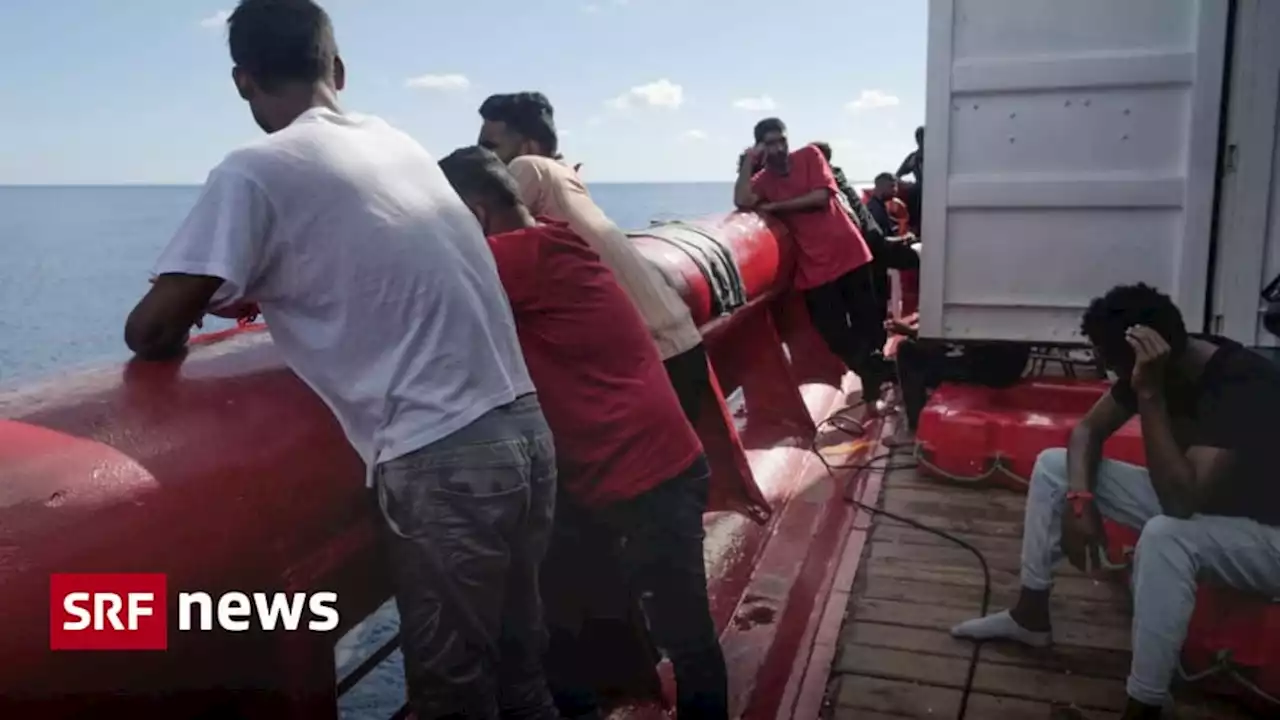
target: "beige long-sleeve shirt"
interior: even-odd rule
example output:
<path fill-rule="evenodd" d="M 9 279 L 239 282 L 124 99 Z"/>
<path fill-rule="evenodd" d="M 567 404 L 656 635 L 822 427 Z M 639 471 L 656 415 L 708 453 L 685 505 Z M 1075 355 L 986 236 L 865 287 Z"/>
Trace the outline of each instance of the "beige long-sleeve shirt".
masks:
<path fill-rule="evenodd" d="M 584 184 L 573 170 L 557 160 L 540 156 L 522 156 L 513 160 L 508 166 L 518 185 L 521 199 L 535 215 L 566 223 L 596 251 L 639 310 L 664 360 L 694 348 L 703 340 L 686 304 L 662 274 L 642 256 L 630 239 L 604 214 L 591 198 Z"/>

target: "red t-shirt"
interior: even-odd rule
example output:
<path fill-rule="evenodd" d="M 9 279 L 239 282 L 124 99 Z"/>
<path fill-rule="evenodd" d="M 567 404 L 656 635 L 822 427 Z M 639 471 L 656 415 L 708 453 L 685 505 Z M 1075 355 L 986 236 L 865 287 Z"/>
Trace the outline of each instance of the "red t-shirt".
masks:
<path fill-rule="evenodd" d="M 778 214 L 793 235 L 798 251 L 798 258 L 794 287 L 803 290 L 826 284 L 871 261 L 872 255 L 857 227 L 838 201 L 839 190 L 829 166 L 817 148 L 808 145 L 790 154 L 788 175 L 778 174 L 766 167 L 752 177 L 752 192 L 763 201 L 776 202 L 792 199 L 821 188 L 830 190 L 826 207 L 818 210 L 790 212 Z"/>
<path fill-rule="evenodd" d="M 492 236 L 488 240 L 512 307 L 520 343 L 545 416 L 554 435 L 560 486 L 577 502 L 591 508 L 633 498 L 680 474 L 702 453 L 701 443 L 686 419 L 657 350 L 635 306 L 594 251 L 564 224 L 543 221 L 543 225 Z"/>

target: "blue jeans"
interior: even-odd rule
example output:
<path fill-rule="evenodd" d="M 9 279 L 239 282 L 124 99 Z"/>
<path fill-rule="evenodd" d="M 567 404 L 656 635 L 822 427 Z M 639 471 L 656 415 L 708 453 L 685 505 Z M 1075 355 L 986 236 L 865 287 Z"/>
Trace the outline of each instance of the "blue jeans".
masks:
<path fill-rule="evenodd" d="M 462 718 L 476 720 L 557 718 L 541 668 L 547 640 L 539 589 L 539 568 L 548 546 L 554 510 L 556 475 L 552 437 L 535 396 L 528 395 L 490 412 L 456 433 L 408 455 L 378 465 L 374 483 L 384 525 L 390 569 L 401 620 L 401 640 L 410 704 L 419 719 Z"/>
<path fill-rule="evenodd" d="M 1208 576 L 1234 588 L 1280 598 L 1280 527 L 1268 526 L 1247 518 L 1200 515 L 1179 519 L 1164 515 L 1147 469 L 1106 458 L 1099 463 L 1094 495 L 1101 514 L 1119 523 L 1142 530 L 1133 561 L 1133 589 L 1132 664 L 1127 686 L 1128 696 L 1150 706 L 1165 704 L 1194 607 L 1198 578 Z M 1040 454 L 1034 467 L 1025 512 L 1021 578 L 1023 588 L 1046 591 L 1052 587 L 1052 568 L 1061 558 L 1061 517 L 1069 487 L 1065 448 L 1050 448 Z"/>

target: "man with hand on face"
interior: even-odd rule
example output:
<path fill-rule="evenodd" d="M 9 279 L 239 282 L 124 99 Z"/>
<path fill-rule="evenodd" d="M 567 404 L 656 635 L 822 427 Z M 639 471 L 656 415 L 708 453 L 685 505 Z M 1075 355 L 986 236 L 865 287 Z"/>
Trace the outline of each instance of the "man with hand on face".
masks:
<path fill-rule="evenodd" d="M 577 173 L 560 160 L 551 104 L 541 92 L 525 92 L 490 96 L 479 108 L 483 121 L 478 145 L 492 151 L 506 163 L 519 188 L 521 200 L 535 215 L 568 224 L 601 258 L 638 309 L 655 343 L 688 420 L 696 425 L 699 408 L 711 391 L 707 358 L 701 335 L 686 304 L 664 276 L 642 256 L 628 237 L 595 204 Z"/>
<path fill-rule="evenodd" d="M 1011 640 L 1040 648 L 1052 643 L 1049 606 L 1053 564 L 1064 556 L 1086 573 L 1099 566 L 1106 545 L 1102 517 L 1142 530 L 1133 563 L 1133 643 L 1125 720 L 1158 719 L 1166 702 L 1194 607 L 1198 579 L 1203 576 L 1267 598 L 1280 597 L 1280 479 L 1276 471 L 1280 448 L 1280 425 L 1274 418 L 1280 403 L 1280 367 L 1226 338 L 1187 334 L 1181 314 L 1169 297 L 1146 285 L 1119 286 L 1091 302 L 1081 328 L 1106 366 L 1120 378 L 1072 431 L 1068 447 L 1044 450 L 1035 463 L 1025 513 L 1020 596 L 1013 609 L 957 625 L 951 634 L 975 640 Z M 1102 458 L 1103 443 L 1135 414 L 1140 417 L 1148 468 Z"/>
<path fill-rule="evenodd" d="M 570 565 L 557 559 L 562 539 L 611 546 L 634 593 L 639 596 L 655 640 L 671 659 L 677 684 L 677 713 L 682 720 L 728 720 L 726 667 L 709 607 L 703 556 L 703 511 L 707 500 L 710 471 L 698 439 L 687 422 L 639 314 L 599 256 L 568 225 L 539 221 L 520 200 L 516 183 L 497 155 L 478 147 L 455 151 L 439 164 L 486 234 L 514 312 L 519 339 L 555 438 L 562 496 L 557 508 L 556 539 L 543 571 L 546 576 Z M 547 674 L 560 711 L 567 718 L 599 718 L 595 691 L 557 660 L 572 653 L 585 618 L 574 609 L 548 606 L 547 619 L 552 632 Z M 568 567 L 569 583 L 585 583 L 580 567 Z"/>
<path fill-rule="evenodd" d="M 155 266 L 155 283 L 126 321 L 126 342 L 142 358 L 169 358 L 181 353 L 190 327 L 207 311 L 236 315 L 258 302 L 283 360 L 325 401 L 367 468 L 366 482 L 377 498 L 400 620 L 408 699 L 418 719 L 556 718 L 541 666 L 545 635 L 536 576 L 549 540 L 555 496 L 554 446 L 520 351 L 511 310 L 480 228 L 422 145 L 377 118 L 342 111 L 336 99 L 346 80 L 328 13 L 309 0 L 242 0 L 227 22 L 235 85 L 267 136 L 230 153 L 211 173 L 195 206 Z"/>
<path fill-rule="evenodd" d="M 889 209 L 889 203 L 897 197 L 897 181 L 890 173 L 880 173 L 874 180 L 874 186 L 867 204 L 867 209 L 881 227 L 886 229 L 891 234 L 895 234 L 900 231 L 907 232 L 909 228 L 899 228 L 897 222 L 891 215 Z"/>
<path fill-rule="evenodd" d="M 799 253 L 793 287 L 802 292 L 814 327 L 834 354 L 861 379 L 863 396 L 869 411 L 877 411 L 882 382 L 892 377 L 891 367 L 882 354 L 887 337 L 884 327 L 885 314 L 877 296 L 871 250 L 837 196 L 840 192 L 829 166 L 818 148 L 811 145 L 789 154 L 785 124 L 775 117 L 759 121 L 754 129 L 756 144 L 742 155 L 734 194 L 735 204 L 741 209 L 779 215 L 790 231 Z"/>

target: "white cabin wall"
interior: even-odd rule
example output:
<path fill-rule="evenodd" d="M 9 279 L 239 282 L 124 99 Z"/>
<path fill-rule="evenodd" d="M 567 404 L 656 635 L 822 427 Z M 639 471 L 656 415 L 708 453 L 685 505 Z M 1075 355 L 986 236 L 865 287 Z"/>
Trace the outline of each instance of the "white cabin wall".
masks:
<path fill-rule="evenodd" d="M 1280 341 L 1261 326 L 1261 289 L 1280 272 L 1280 103 L 1280 15 L 1280 3 L 1273 0 L 1238 0 L 1227 118 L 1227 142 L 1231 158 L 1222 180 L 1213 297 L 1213 317 L 1210 330 L 1251 346 L 1280 347 Z"/>
<path fill-rule="evenodd" d="M 1089 300 L 1117 284 L 1146 280 L 1172 294 L 1189 318 L 1204 318 L 1226 28 L 1227 0 L 931 0 L 930 12 L 921 289 L 921 329 L 925 337 L 1079 343 L 1079 318 Z"/>

